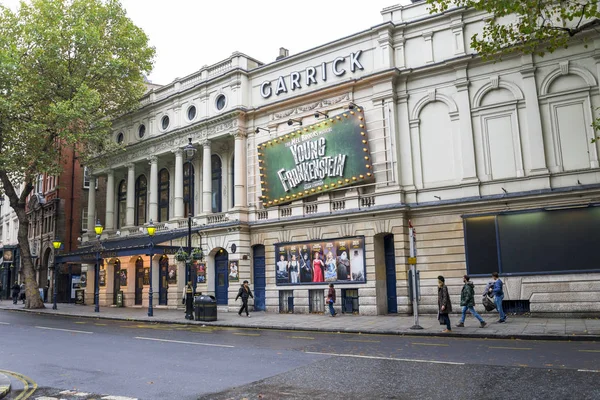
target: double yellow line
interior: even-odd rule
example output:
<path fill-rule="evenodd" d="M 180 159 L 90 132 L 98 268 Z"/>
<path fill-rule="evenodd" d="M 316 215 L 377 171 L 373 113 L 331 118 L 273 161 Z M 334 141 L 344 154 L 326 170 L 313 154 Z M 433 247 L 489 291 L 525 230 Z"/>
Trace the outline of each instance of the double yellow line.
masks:
<path fill-rule="evenodd" d="M 24 387 L 22 393 L 13 400 L 21 400 L 28 399 L 36 391 L 38 387 L 36 382 L 35 382 L 30 378 L 24 375 L 11 371 L 4 370 L 0 370 L 0 373 L 6 374 L 11 376 L 19 380 L 23 383 Z"/>

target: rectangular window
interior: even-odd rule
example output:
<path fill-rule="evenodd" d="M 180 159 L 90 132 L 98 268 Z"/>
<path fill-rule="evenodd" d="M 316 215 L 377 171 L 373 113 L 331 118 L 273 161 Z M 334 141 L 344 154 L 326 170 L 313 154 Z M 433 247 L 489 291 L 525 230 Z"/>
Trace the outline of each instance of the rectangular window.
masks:
<path fill-rule="evenodd" d="M 83 182 L 83 188 L 89 189 L 90 181 L 90 175 L 88 167 L 85 167 L 84 165 Z M 95 186 L 96 190 L 98 187 L 98 179 L 96 179 Z"/>
<path fill-rule="evenodd" d="M 600 253 L 595 250 L 595 240 L 600 234 L 600 207 L 577 208 L 511 213 L 492 216 L 466 217 L 464 221 L 467 270 L 470 275 L 486 275 L 496 271 L 500 273 L 512 275 L 522 275 L 544 273 L 566 273 L 576 271 L 600 271 Z"/>
<path fill-rule="evenodd" d="M 82 218 L 81 222 L 82 224 L 81 228 L 82 232 L 87 232 L 87 223 L 88 213 L 88 209 L 87 207 L 83 207 L 82 210 Z"/>

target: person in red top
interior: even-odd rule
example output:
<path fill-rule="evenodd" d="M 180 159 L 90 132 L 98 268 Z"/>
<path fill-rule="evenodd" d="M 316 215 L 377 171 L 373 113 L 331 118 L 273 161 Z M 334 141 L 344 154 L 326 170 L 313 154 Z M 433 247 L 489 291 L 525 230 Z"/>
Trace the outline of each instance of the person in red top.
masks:
<path fill-rule="evenodd" d="M 319 258 L 319 254 L 317 251 L 315 254 L 315 258 L 313 262 L 313 282 L 324 282 L 323 273 L 324 268 L 324 264 L 322 260 Z"/>

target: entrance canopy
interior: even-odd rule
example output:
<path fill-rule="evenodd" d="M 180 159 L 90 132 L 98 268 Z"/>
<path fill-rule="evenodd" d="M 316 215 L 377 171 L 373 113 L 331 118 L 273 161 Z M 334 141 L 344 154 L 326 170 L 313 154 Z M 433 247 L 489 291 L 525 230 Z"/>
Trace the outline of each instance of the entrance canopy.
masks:
<path fill-rule="evenodd" d="M 151 241 L 150 237 L 147 235 L 140 236 L 136 235 L 122 238 L 110 239 L 100 241 L 103 249 L 100 253 L 100 258 L 115 258 L 143 254 L 149 254 L 149 249 Z M 158 233 L 151 239 L 154 244 L 153 254 L 175 254 L 181 246 L 173 246 L 170 242 L 188 235 L 188 229 Z M 96 261 L 96 250 L 94 245 L 98 243 L 93 240 L 75 251 L 68 253 L 59 255 L 55 258 L 57 263 L 67 263 L 92 261 Z M 192 227 L 192 233 L 200 231 L 200 227 Z"/>

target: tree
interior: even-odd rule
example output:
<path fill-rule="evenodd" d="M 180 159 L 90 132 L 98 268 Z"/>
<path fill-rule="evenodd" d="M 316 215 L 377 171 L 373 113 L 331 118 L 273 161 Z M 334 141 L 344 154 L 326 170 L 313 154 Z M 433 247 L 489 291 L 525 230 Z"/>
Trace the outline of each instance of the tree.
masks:
<path fill-rule="evenodd" d="M 96 152 L 110 148 L 109 140 L 112 120 L 136 108 L 145 89 L 144 77 L 152 68 L 155 51 L 148 43 L 148 36 L 126 16 L 125 11 L 117 0 L 32 0 L 28 3 L 21 2 L 17 10 L 13 11 L 0 5 L 0 124 L 0 184 L 19 220 L 18 241 L 21 251 L 27 298 L 26 308 L 43 308 L 30 255 L 26 201 L 33 188 L 38 173 L 59 174 L 61 167 L 61 153 L 63 149 L 73 149 L 84 162 Z"/>
<path fill-rule="evenodd" d="M 468 0 L 427 0 L 432 13 L 444 12 L 453 6 L 471 8 L 479 11 L 483 11 L 493 16 L 485 25 L 481 34 L 474 34 L 471 38 L 471 47 L 475 50 L 485 59 L 498 59 L 504 55 L 512 53 L 537 54 L 542 56 L 546 53 L 551 53 L 560 48 L 567 48 L 572 37 L 591 31 L 600 25 L 600 10 L 598 0 L 570 0 L 566 1 L 544 0 L 498 0 L 490 1 Z"/>

